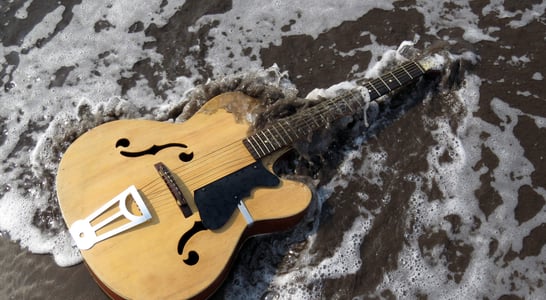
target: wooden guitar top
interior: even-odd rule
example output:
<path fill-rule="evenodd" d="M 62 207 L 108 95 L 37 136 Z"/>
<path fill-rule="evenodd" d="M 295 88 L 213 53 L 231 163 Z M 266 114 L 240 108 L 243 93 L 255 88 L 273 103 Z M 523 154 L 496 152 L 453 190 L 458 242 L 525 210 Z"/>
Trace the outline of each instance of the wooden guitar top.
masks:
<path fill-rule="evenodd" d="M 232 212 L 224 225 L 216 229 L 205 228 L 194 198 L 194 192 L 256 162 L 241 141 L 248 136 L 250 127 L 241 111 L 256 100 L 239 93 L 227 93 L 212 99 L 187 122 L 176 124 L 144 120 L 123 120 L 107 123 L 91 130 L 76 140 L 65 154 L 60 165 L 57 180 L 57 192 L 63 215 L 70 229 L 78 220 L 77 226 L 91 231 L 82 231 L 75 239 L 94 242 L 90 248 L 81 251 L 87 264 L 95 276 L 106 288 L 119 297 L 131 299 L 182 299 L 208 296 L 219 286 L 225 276 L 229 265 L 242 242 L 251 235 L 282 230 L 296 224 L 303 215 L 311 200 L 311 192 L 305 184 L 280 178 L 278 185 L 270 187 L 249 187 L 250 195 L 242 201 L 253 222 L 249 223 L 239 209 Z M 155 167 L 159 162 L 166 168 L 190 209 L 190 216 L 185 216 L 167 183 Z M 137 225 L 100 241 L 98 237 L 127 224 L 127 216 L 142 216 L 145 210 L 150 216 Z M 260 160 L 267 170 L 271 171 L 275 156 Z M 132 186 L 138 191 L 119 196 Z M 103 211 L 92 220 L 90 216 L 102 207 Z M 103 208 L 109 201 L 114 203 L 109 207 Z M 135 202 L 140 196 L 142 205 Z M 128 213 L 119 214 L 125 207 Z"/>

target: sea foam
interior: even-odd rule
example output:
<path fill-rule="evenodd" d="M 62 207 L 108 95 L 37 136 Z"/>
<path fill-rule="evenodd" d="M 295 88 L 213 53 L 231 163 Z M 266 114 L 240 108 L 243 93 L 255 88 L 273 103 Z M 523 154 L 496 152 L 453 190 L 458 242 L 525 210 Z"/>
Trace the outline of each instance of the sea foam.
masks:
<path fill-rule="evenodd" d="M 53 177 L 63 149 L 75 138 L 89 128 L 114 118 L 142 118 L 167 120 L 175 108 L 183 106 L 188 91 L 194 87 L 196 80 L 207 81 L 195 70 L 190 68 L 190 74 L 169 81 L 164 73 L 157 74 L 166 86 L 165 98 L 157 97 L 146 78 L 139 78 L 122 99 L 119 78 L 133 75 L 132 68 L 140 60 L 147 58 L 160 65 L 163 58 L 156 50 L 142 47 L 155 39 L 143 31 L 129 32 L 129 28 L 138 21 L 146 28 L 153 23 L 160 27 L 165 25 L 184 3 L 180 1 L 117 1 L 110 3 L 85 0 L 72 8 L 73 17 L 63 30 L 55 32 L 69 8 L 60 4 L 53 10 L 24 37 L 20 44 L 0 47 L 0 64 L 5 65 L 5 92 L 2 96 L 0 151 L 4 175 L 0 180 L 0 230 L 34 253 L 52 253 L 57 263 L 64 266 L 76 263 L 81 260 L 57 213 L 55 218 L 43 212 L 56 208 Z M 431 120 L 439 126 L 432 133 L 436 145 L 427 151 L 428 171 L 408 177 L 417 187 L 411 198 L 410 211 L 418 222 L 398 258 L 398 269 L 387 272 L 376 294 L 355 297 L 378 296 L 382 290 L 390 290 L 398 299 L 427 293 L 430 298 L 497 298 L 508 292 L 510 281 L 521 292 L 519 296 L 533 298 L 542 291 L 532 288 L 542 286 L 545 250 L 534 256 L 515 258 L 506 269 L 501 264 L 506 253 L 520 250 L 525 236 L 542 221 L 544 209 L 524 224 L 516 224 L 514 214 L 514 191 L 529 183 L 534 167 L 523 155 L 521 146 L 513 132 L 520 117 L 530 117 L 540 129 L 546 127 L 546 118 L 522 112 L 498 97 L 485 101 L 500 120 L 503 129 L 473 116 L 478 110 L 480 78 L 467 74 L 463 85 L 456 93 L 455 104 L 464 104 L 467 113 L 454 133 L 450 128 L 448 117 Z M 375 8 L 391 10 L 396 1 L 302 1 L 286 3 L 278 1 L 233 1 L 232 9 L 225 13 L 200 17 L 188 30 L 195 31 L 215 23 L 204 38 L 210 38 L 205 58 L 215 78 L 264 67 L 260 55 L 261 49 L 280 44 L 284 36 L 307 35 L 314 38 L 348 20 L 355 20 Z M 374 213 L 361 206 L 362 216 L 355 219 L 329 257 L 317 266 L 306 266 L 313 257 L 312 248 L 315 238 L 312 231 L 305 242 L 296 267 L 265 279 L 261 269 L 255 271 L 257 279 L 235 271 L 236 282 L 226 288 L 226 294 L 235 299 L 242 297 L 259 298 L 266 289 L 284 300 L 293 297 L 313 299 L 321 296 L 321 279 L 342 277 L 363 266 L 356 252 L 368 232 Z M 472 11 L 469 1 L 420 1 L 407 6 L 423 16 L 427 33 L 440 39 L 450 39 L 440 34 L 446 29 L 464 30 L 463 38 L 469 42 L 497 41 L 498 27 L 480 28 L 479 15 L 501 19 L 510 18 L 509 27 L 519 28 L 544 15 L 546 3 L 534 4 L 529 9 L 509 11 L 502 0 L 493 0 L 479 12 Z M 368 184 L 383 186 L 382 176 L 389 153 L 367 147 L 364 136 L 356 138 L 357 150 L 346 152 L 339 173 L 317 191 L 320 205 L 329 199 L 337 188 L 344 188 L 351 176 L 359 176 Z M 441 247 L 434 247 L 423 257 L 416 240 L 424 227 L 446 232 L 451 240 L 460 241 L 474 249 L 468 266 L 458 285 L 446 279 L 449 275 Z M 363 28 L 361 33 L 370 36 L 371 44 L 336 53 L 341 56 L 350 56 L 360 51 L 369 51 L 372 57 L 361 67 L 354 65 L 353 70 L 367 70 L 354 75 L 375 76 L 370 66 L 389 63 L 391 52 L 382 60 L 385 52 L 397 47 L 379 43 L 374 35 Z M 492 175 L 491 185 L 504 202 L 487 216 L 478 207 L 474 192 L 480 184 L 480 175 L 488 173 Z M 479 164 L 482 148 L 488 148 L 500 161 L 495 169 Z M 423 191 L 432 180 L 437 181 L 443 201 L 429 201 Z M 498 63 L 510 63 L 524 68 L 531 58 L 523 56 L 499 57 Z M 459 233 L 452 233 L 452 224 L 443 218 L 451 214 L 460 215 L 462 225 Z M 26 19 L 31 1 L 26 1 L 16 14 L 17 19 Z M 353 201 L 360 203 L 369 200 L 369 196 L 361 191 Z M 94 25 L 99 21 L 107 21 L 110 25 L 97 32 Z M 197 64 L 189 55 L 180 59 L 189 65 Z M 482 223 L 479 233 L 472 229 L 476 218 Z M 6 58 L 14 52 L 19 61 L 15 65 Z M 490 256 L 489 245 L 494 239 L 499 244 Z M 509 180 L 507 176 L 514 168 L 518 172 L 515 180 Z M 535 71 L 531 80 L 543 80 L 543 74 Z M 532 188 L 537 193 L 546 199 L 544 188 Z M 443 152 L 450 157 L 450 162 L 440 162 Z M 38 41 L 48 41 L 38 47 Z M 315 287 L 309 290 L 310 281 Z"/>

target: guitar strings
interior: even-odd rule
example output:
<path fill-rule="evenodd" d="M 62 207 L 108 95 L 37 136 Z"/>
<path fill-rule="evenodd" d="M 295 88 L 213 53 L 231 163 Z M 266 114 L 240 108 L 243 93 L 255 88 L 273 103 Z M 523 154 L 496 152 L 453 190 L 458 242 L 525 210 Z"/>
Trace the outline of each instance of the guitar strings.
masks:
<path fill-rule="evenodd" d="M 394 76 L 396 80 L 404 75 L 405 77 L 409 76 L 410 80 L 414 77 L 421 75 L 422 73 L 416 63 L 412 62 L 409 62 L 404 65 L 396 70 L 392 72 L 385 74 Z M 346 97 L 346 93 L 342 95 L 326 101 L 324 106 L 320 104 L 316 106 L 318 109 L 315 110 L 315 112 L 323 114 L 332 111 L 331 105 L 338 107 L 337 104 L 340 103 L 340 100 Z M 384 93 L 379 93 L 379 97 L 381 94 L 385 94 L 392 90 L 382 79 L 377 78 L 365 83 L 364 85 L 368 84 L 374 86 L 384 86 L 388 91 Z M 307 122 L 307 116 L 299 115 L 294 119 L 300 121 Z M 379 87 L 372 87 L 372 89 L 367 88 L 371 92 L 375 89 L 379 89 Z M 295 125 L 304 125 L 300 122 Z M 417 70 L 417 74 L 415 73 Z M 415 74 L 412 76 L 411 74 Z"/>
<path fill-rule="evenodd" d="M 221 159 L 224 156 L 238 157 L 234 154 L 240 153 L 242 142 L 239 146 L 240 141 L 236 141 L 216 149 L 193 160 L 187 164 L 184 164 L 172 169 L 172 172 L 183 178 L 185 186 L 201 186 L 212 181 L 214 178 L 218 177 L 214 171 L 233 167 L 241 164 L 246 158 L 244 157 L 236 159 Z M 157 211 L 167 204 L 174 202 L 170 191 L 161 177 L 159 177 L 144 185 L 141 189 L 153 204 Z M 215 167 L 211 169 L 206 167 L 211 165 L 209 157 L 217 156 L 218 164 L 213 164 Z M 181 174 L 196 174 L 193 176 L 185 176 Z M 221 155 L 214 155 L 221 151 Z"/>
<path fill-rule="evenodd" d="M 309 120 L 309 115 L 313 115 L 326 116 L 326 120 L 322 119 L 327 122 L 333 121 L 327 118 L 331 115 L 333 109 L 340 109 L 339 103 L 349 95 L 355 96 L 353 91 L 350 91 L 341 95 L 328 100 L 311 108 L 309 112 L 315 114 L 303 114 L 295 115 L 292 121 L 293 127 L 300 128 L 304 126 L 312 128 L 317 127 L 310 124 L 314 120 Z M 408 62 L 395 70 L 382 76 L 391 75 L 399 82 L 401 82 L 399 78 L 403 77 L 409 77 L 408 81 L 423 74 L 421 68 L 414 62 Z M 379 96 L 383 95 L 393 90 L 381 78 L 377 78 L 363 84 L 379 86 L 384 86 L 388 91 L 384 93 L 379 93 Z M 356 101 L 362 109 L 364 107 L 360 101 Z M 347 105 L 348 107 L 352 111 L 351 105 Z M 401 84 L 397 84 L 396 88 L 401 86 Z M 379 89 L 379 87 L 373 87 L 373 89 Z M 371 93 L 373 91 L 368 88 Z M 299 133 L 293 133 L 296 135 Z M 318 126 L 317 124 L 313 124 Z"/>
<path fill-rule="evenodd" d="M 412 72 L 416 78 L 419 74 L 415 74 L 416 71 L 422 73 L 415 64 L 410 62 L 394 71 L 386 74 L 394 76 L 397 81 L 399 76 L 400 77 L 405 74 L 412 77 Z M 206 172 L 207 170 L 203 172 L 198 172 L 199 175 L 187 178 L 186 182 L 189 186 L 190 184 L 200 186 L 202 182 L 206 183 L 218 176 L 211 172 Z M 336 104 L 347 95 L 342 95 L 329 100 L 323 105 L 315 106 L 313 111 L 317 113 L 324 114 L 332 111 L 332 106 L 339 108 Z M 152 192 L 155 199 L 156 198 L 164 198 L 170 198 L 170 191 L 161 186 L 161 182 L 158 178 L 155 185 L 159 190 L 159 194 Z M 192 170 L 202 167 L 194 160 L 190 165 L 182 165 L 172 170 L 176 172 L 180 171 L 189 172 L 196 171 Z M 295 126 L 313 126 L 309 122 L 308 118 L 301 116 L 296 116 L 294 119 Z M 225 169 L 229 165 L 230 167 L 238 164 L 238 160 L 222 160 L 225 163 L 217 166 Z M 226 151 L 230 145 L 225 146 L 217 149 L 206 155 L 202 156 L 202 159 L 207 159 L 209 155 L 222 150 Z M 390 91 L 391 89 L 380 79 L 376 79 L 366 83 L 378 85 L 382 83 Z M 239 150 L 240 147 L 232 147 L 232 150 Z M 200 174 L 208 175 L 207 177 Z M 190 166 L 187 169 L 186 166 Z M 363 106 L 359 103 L 361 107 Z M 232 145 L 236 143 L 235 141 Z"/>
<path fill-rule="evenodd" d="M 264 156 L 289 144 L 300 137 L 299 134 L 306 134 L 311 130 L 327 124 L 331 123 L 330 116 L 334 117 L 337 109 L 341 114 L 345 114 L 344 107 L 349 109 L 354 113 L 356 109 L 364 109 L 368 106 L 363 103 L 362 98 L 359 92 L 352 90 L 339 96 L 327 100 L 300 113 L 286 118 L 247 138 L 252 145 L 257 144 L 256 150 L 256 154 Z M 414 62 L 407 62 L 397 69 L 371 81 L 365 83 L 364 85 L 371 93 L 375 91 L 376 95 L 374 99 L 395 89 L 403 85 L 402 81 L 407 82 L 423 74 L 421 68 Z M 269 144 L 260 144 L 260 135 L 270 142 Z M 387 82 L 395 84 L 392 89 Z M 352 101 L 350 103 L 345 100 L 349 97 Z M 386 88 L 385 93 L 378 92 Z M 264 146 L 267 151 L 263 150 L 260 145 Z M 277 135 L 273 134 L 273 131 L 277 131 Z M 302 131 L 296 129 L 301 129 L 306 128 Z M 386 78 L 391 75 L 391 79 Z M 345 106 L 339 104 L 343 102 Z M 279 143 L 280 139 L 284 143 Z M 277 147 L 273 142 L 276 141 Z M 283 123 L 288 126 L 283 126 Z"/>
<path fill-rule="evenodd" d="M 186 186 L 194 186 L 201 187 L 218 177 L 217 170 L 222 170 L 245 166 L 251 163 L 245 164 L 249 158 L 238 156 L 242 148 L 246 149 L 242 144 L 242 140 L 237 140 L 196 158 L 189 162 L 174 168 L 171 171 L 181 177 Z M 154 204 L 154 209 L 157 211 L 163 210 L 166 206 L 170 211 L 173 203 L 172 194 L 162 178 L 159 176 L 139 188 L 145 193 L 149 201 Z M 350 92 L 333 98 L 311 108 L 312 112 L 323 115 L 327 113 L 332 113 L 332 109 L 341 109 L 338 105 L 343 100 L 348 107 L 352 112 L 352 109 L 344 99 L 349 95 L 354 98 L 354 92 Z M 423 74 L 422 70 L 413 62 L 408 62 L 397 69 L 382 76 L 392 75 L 399 83 L 399 77 L 410 77 L 410 80 Z M 315 124 L 310 124 L 309 116 L 300 114 L 294 116 L 292 125 L 297 128 L 304 126 L 313 128 Z M 363 84 L 363 85 L 370 84 L 374 90 L 379 88 L 375 86 L 383 85 L 389 91 L 393 90 L 382 79 L 377 78 Z M 216 162 L 211 164 L 210 160 L 211 156 L 215 158 Z M 181 174 L 195 174 L 192 176 L 187 177 Z M 235 159 L 224 159 L 229 156 L 237 158 Z M 361 101 L 356 102 L 363 108 Z M 215 166 L 212 169 L 207 167 L 211 165 Z M 325 121 L 331 122 L 327 117 Z M 293 133 L 295 132 L 290 128 Z"/>
<path fill-rule="evenodd" d="M 301 113 L 287 118 L 270 126 L 246 139 L 253 144 L 257 144 L 256 151 L 258 155 L 264 156 L 301 137 L 300 134 L 306 134 L 313 129 L 331 123 L 331 117 L 335 117 L 335 110 L 338 110 L 340 114 L 345 114 L 344 107 L 350 110 L 354 113 L 356 109 L 364 109 L 368 106 L 364 104 L 359 92 L 352 90 L 341 95 L 328 100 L 310 108 L 305 110 L 305 113 Z M 375 89 L 377 95 L 374 99 L 393 90 L 398 87 L 402 86 L 403 82 L 407 82 L 423 74 L 422 68 L 411 60 L 395 70 L 364 84 L 371 94 Z M 270 144 L 264 143 L 260 144 L 261 135 Z M 288 143 L 280 144 L 279 140 L 289 141 Z M 352 101 L 350 103 L 345 100 L 349 97 Z M 392 88 L 386 82 L 394 84 Z M 273 135 L 273 131 L 277 132 L 277 136 Z M 345 107 L 339 104 L 345 102 Z M 263 145 L 266 151 L 262 150 Z M 384 92 L 379 92 L 379 90 L 384 90 Z M 286 128 L 283 123 L 288 125 Z M 388 79 L 389 75 L 392 79 Z M 281 133 L 285 131 L 285 135 Z M 276 141 L 276 147 L 274 141 Z"/>

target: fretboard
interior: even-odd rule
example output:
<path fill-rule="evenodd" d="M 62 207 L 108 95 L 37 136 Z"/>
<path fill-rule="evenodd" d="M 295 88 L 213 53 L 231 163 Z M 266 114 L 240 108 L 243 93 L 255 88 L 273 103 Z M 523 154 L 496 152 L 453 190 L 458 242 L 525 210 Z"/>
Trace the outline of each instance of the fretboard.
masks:
<path fill-rule="evenodd" d="M 296 141 L 306 137 L 312 132 L 320 128 L 324 128 L 341 117 L 365 111 L 370 101 L 378 98 L 398 88 L 408 84 L 423 75 L 426 70 L 418 62 L 410 61 L 405 63 L 396 69 L 366 83 L 359 89 L 348 91 L 337 97 L 325 101 L 312 107 L 303 110 L 294 115 L 281 119 L 243 140 L 244 145 L 256 160 L 266 156 L 280 149 L 291 145 Z"/>

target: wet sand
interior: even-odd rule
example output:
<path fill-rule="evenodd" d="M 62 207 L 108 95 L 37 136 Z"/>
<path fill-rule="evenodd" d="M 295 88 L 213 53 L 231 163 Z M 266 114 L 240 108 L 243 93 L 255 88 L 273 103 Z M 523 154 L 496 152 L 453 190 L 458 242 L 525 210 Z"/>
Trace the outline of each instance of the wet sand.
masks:
<path fill-rule="evenodd" d="M 354 202 L 364 192 L 370 199 L 362 204 L 368 211 L 377 211 L 372 226 L 359 248 L 362 267 L 354 274 L 315 282 L 309 289 L 319 289 L 322 299 L 348 299 L 359 295 L 365 298 L 395 298 L 392 290 L 380 287 L 387 273 L 398 268 L 400 254 L 411 232 L 414 215 L 408 213 L 417 184 L 407 177 L 428 170 L 427 151 L 435 143 L 430 132 L 434 130 L 423 116 L 431 118 L 450 115 L 454 132 L 461 125 L 464 108 L 453 105 L 449 93 L 438 92 L 426 103 L 419 103 L 368 140 L 364 150 L 385 152 L 389 155 L 384 166 L 393 172 L 382 173 L 382 188 L 348 176 L 348 186 L 335 192 L 324 204 L 320 212 L 320 224 L 316 233 L 313 264 L 319 264 L 322 259 L 330 257 L 342 240 L 342 233 L 348 230 L 359 215 L 359 203 Z M 531 117 L 520 116 L 514 126 L 514 134 L 524 148 L 524 154 L 534 167 L 530 183 L 517 191 L 518 198 L 506 199 L 495 189 L 493 170 L 499 166 L 499 159 L 486 145 L 476 149 L 482 155 L 474 169 L 487 168 L 480 176 L 481 186 L 473 192 L 483 215 L 474 217 L 472 225 L 455 213 L 444 217 L 451 230 L 425 228 L 418 238 L 420 253 L 434 263 L 444 263 L 449 271 L 445 281 L 460 284 L 474 253 L 485 250 L 474 248 L 461 239 L 451 239 L 464 227 L 469 229 L 469 234 L 476 234 L 496 209 L 511 202 L 517 222 L 521 224 L 538 216 L 543 222 L 528 233 L 519 251 L 497 252 L 498 240 L 487 241 L 489 256 L 500 264 L 510 265 L 513 261 L 540 255 L 546 242 L 545 199 L 536 189 L 546 189 L 546 140 L 546 128 L 538 126 Z M 546 73 L 545 43 L 546 21 L 542 15 L 521 29 L 509 27 L 510 18 L 496 18 L 493 13 L 483 17 L 481 11 L 489 1 L 471 1 L 471 10 L 480 17 L 479 28 L 495 27 L 500 29 L 490 34 L 499 40 L 470 43 L 463 39 L 464 30 L 442 29 L 437 35 L 458 42 L 449 48 L 455 53 L 470 50 L 481 57 L 475 66 L 465 65 L 463 69 L 481 77 L 479 108 L 473 115 L 501 129 L 509 121 L 500 119 L 491 104 L 494 98 L 499 98 L 524 114 L 546 117 L 546 88 L 543 81 L 531 79 L 536 72 Z M 280 69 L 287 71 L 303 97 L 314 88 L 325 88 L 342 81 L 354 79 L 354 64 L 366 65 L 371 56 L 366 50 L 351 56 L 342 56 L 338 52 L 370 43 L 370 35 L 360 35 L 363 28 L 371 32 L 381 44 L 395 46 L 404 40 L 413 40 L 417 33 L 420 37 L 416 48 L 422 48 L 437 42 L 438 38 L 428 33 L 423 15 L 412 9 L 404 9 L 411 1 L 398 1 L 393 12 L 375 9 L 354 21 L 347 21 L 315 38 L 305 35 L 283 37 L 281 45 L 264 45 L 259 54 L 265 68 L 276 62 Z M 39 255 L 28 253 L 13 242 L 0 238 L 0 298 L 13 299 L 106 299 L 82 264 L 68 268 L 57 267 L 49 255 Z M 256 288 L 251 294 L 275 298 L 275 292 L 266 293 L 268 283 L 260 279 L 253 283 L 252 277 L 258 272 L 272 275 L 293 268 L 290 251 L 297 253 L 300 243 L 305 248 L 305 224 L 298 229 L 304 232 L 298 236 L 282 233 L 250 240 L 242 249 L 235 263 L 234 271 L 213 299 L 233 298 L 234 285 Z M 164 27 L 133 28 L 154 37 L 156 41 L 142 47 L 156 47 L 163 56 L 168 76 L 173 78 L 186 74 L 183 67 L 177 68 L 174 62 L 185 55 L 184 51 L 200 40 L 200 53 L 196 54 L 199 71 L 205 79 L 213 76 L 204 59 L 207 34 L 214 24 L 197 32 L 188 32 L 187 27 L 204 14 L 219 13 L 230 10 L 230 5 L 221 4 L 186 4 Z M 118 82 L 124 93 L 133 86 L 138 78 L 146 77 L 159 98 L 163 93 L 154 77 L 157 66 L 144 59 L 133 66 L 132 77 L 121 78 Z M 505 8 L 524 10 L 541 1 L 505 1 Z M 442 200 L 446 197 L 433 182 L 426 193 L 430 202 Z M 501 299 L 522 299 L 518 287 L 514 287 Z M 531 57 L 532 63 L 509 63 L 511 58 L 524 56 Z M 259 258 L 269 254 L 270 268 L 263 270 Z M 531 288 L 546 293 L 542 280 Z M 425 291 L 421 294 L 405 295 L 410 298 L 427 299 Z M 3 34 L 3 42 L 17 34 L 13 30 Z M 332 172 L 325 170 L 320 175 L 327 181 Z M 544 264 L 533 271 L 544 274 Z M 443 157 L 448 164 L 452 158 L 446 153 Z M 527 91 L 539 97 L 528 96 L 520 91 Z M 284 247 L 287 237 L 294 243 Z M 433 249 L 442 249 L 439 256 L 433 253 Z M 489 138 L 484 131 L 484 141 Z M 380 201 L 388 196 L 390 201 Z M 364 164 L 357 161 L 356 166 Z"/>

